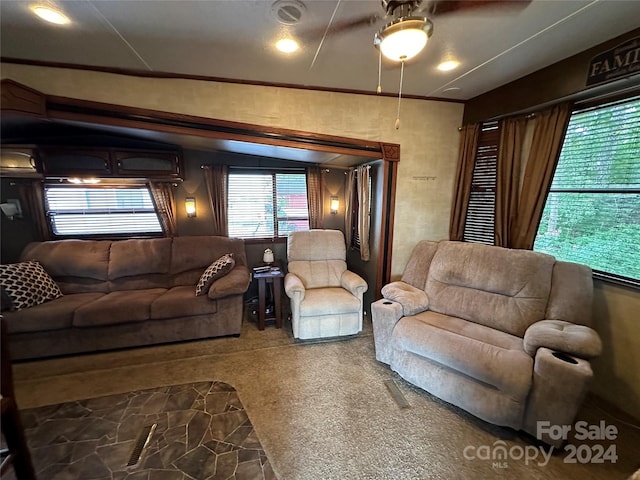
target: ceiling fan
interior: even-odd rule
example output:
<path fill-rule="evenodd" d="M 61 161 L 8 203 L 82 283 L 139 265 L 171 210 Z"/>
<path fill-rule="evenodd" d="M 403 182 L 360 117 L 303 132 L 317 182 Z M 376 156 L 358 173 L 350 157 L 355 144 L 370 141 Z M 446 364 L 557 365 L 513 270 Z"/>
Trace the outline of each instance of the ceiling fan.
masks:
<path fill-rule="evenodd" d="M 391 60 L 402 61 L 407 60 L 416 55 L 422 50 L 433 32 L 433 25 L 431 18 L 452 14 L 492 10 L 496 12 L 515 11 L 525 8 L 532 0 L 380 0 L 384 14 L 369 14 L 335 23 L 331 22 L 323 32 L 323 37 L 334 35 L 360 28 L 372 26 L 384 19 L 391 19 L 374 35 L 374 47 L 381 49 L 383 55 Z M 312 36 L 314 32 L 306 32 Z"/>
<path fill-rule="evenodd" d="M 360 17 L 333 23 L 333 16 L 324 32 L 316 56 L 328 34 L 333 35 L 363 27 L 372 26 L 382 19 L 391 19 L 374 36 L 374 46 L 379 49 L 378 85 L 377 90 L 379 94 L 382 90 L 380 83 L 383 55 L 387 58 L 401 63 L 400 85 L 398 99 L 398 114 L 394 128 L 399 129 L 400 103 L 402 88 L 405 62 L 419 54 L 424 48 L 433 33 L 433 24 L 430 18 L 434 18 L 445 15 L 493 9 L 495 11 L 520 10 L 526 7 L 532 0 L 380 0 L 385 14 L 369 14 Z M 338 0 L 334 14 L 337 10 L 341 0 Z"/>

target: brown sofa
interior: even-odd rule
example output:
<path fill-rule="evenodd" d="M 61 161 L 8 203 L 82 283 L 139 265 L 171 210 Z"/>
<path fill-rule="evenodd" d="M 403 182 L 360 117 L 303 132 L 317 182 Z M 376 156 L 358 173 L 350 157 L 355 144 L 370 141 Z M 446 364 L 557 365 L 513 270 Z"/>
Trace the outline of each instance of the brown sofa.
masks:
<path fill-rule="evenodd" d="M 600 354 L 601 342 L 596 332 L 588 327 L 591 317 L 593 283 L 589 266 L 557 261 L 549 255 L 528 251 L 449 241 L 436 242 L 422 241 L 415 247 L 400 281 L 386 285 L 382 290 L 384 298 L 371 304 L 376 356 L 408 381 L 488 422 L 523 430 L 555 446 L 560 445 L 564 439 L 543 435 L 544 425 L 571 425 L 592 377 L 589 359 Z"/>
<path fill-rule="evenodd" d="M 184 237 L 106 241 L 66 240 L 30 243 L 22 252 L 20 261 L 37 260 L 59 286 L 63 296 L 29 308 L 2 312 L 8 328 L 11 356 L 15 359 L 27 359 L 187 340 L 240 334 L 243 308 L 243 294 L 248 288 L 250 277 L 243 240 L 213 236 L 184 236 Z M 195 296 L 196 283 L 210 264 L 227 253 L 232 253 L 235 263 L 234 268 L 213 283 L 205 295 Z"/>

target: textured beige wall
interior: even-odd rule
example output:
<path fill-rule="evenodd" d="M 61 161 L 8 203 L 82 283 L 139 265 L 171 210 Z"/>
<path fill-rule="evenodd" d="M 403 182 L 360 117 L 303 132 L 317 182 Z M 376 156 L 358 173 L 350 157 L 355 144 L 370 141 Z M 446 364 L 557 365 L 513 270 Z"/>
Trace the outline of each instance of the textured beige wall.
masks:
<path fill-rule="evenodd" d="M 626 412 L 640 421 L 640 294 L 635 290 L 600 281 L 595 281 L 594 302 L 594 327 L 599 333 L 603 342 L 603 354 L 592 362 L 595 377 L 591 390 Z"/>
<path fill-rule="evenodd" d="M 421 239 L 447 239 L 453 180 L 456 167 L 459 135 L 457 128 L 461 124 L 463 105 L 458 103 L 403 99 L 401 109 L 401 129 L 394 129 L 397 101 L 393 98 L 317 91 L 176 79 L 151 79 L 96 72 L 9 64 L 4 63 L 1 72 L 2 78 L 9 78 L 48 94 L 261 125 L 400 144 L 401 150 L 397 188 L 392 271 L 392 277 L 400 276 L 413 246 Z"/>

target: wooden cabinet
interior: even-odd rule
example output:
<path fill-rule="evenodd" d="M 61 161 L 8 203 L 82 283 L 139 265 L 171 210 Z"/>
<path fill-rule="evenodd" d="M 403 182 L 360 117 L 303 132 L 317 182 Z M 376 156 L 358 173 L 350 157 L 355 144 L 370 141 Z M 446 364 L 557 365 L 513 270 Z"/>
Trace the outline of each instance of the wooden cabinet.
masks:
<path fill-rule="evenodd" d="M 178 177 L 182 174 L 180 156 L 175 152 L 126 151 L 114 151 L 117 174 L 120 176 L 161 176 Z"/>
<path fill-rule="evenodd" d="M 18 146 L 7 145 L 3 145 L 0 151 L 0 173 L 3 177 L 20 178 L 38 178 L 42 177 L 40 165 L 36 153 L 35 147 L 22 145 Z"/>
<path fill-rule="evenodd" d="M 96 177 L 111 176 L 113 169 L 111 158 L 109 151 L 96 149 L 91 149 L 41 148 L 40 153 L 42 161 L 44 174 L 47 176 L 92 176 Z"/>
<path fill-rule="evenodd" d="M 176 179 L 181 178 L 183 170 L 182 157 L 179 151 L 170 151 L 128 150 L 113 149 L 58 147 L 41 147 L 39 151 L 45 176 L 54 177 L 67 177 L 71 176 L 109 178 L 135 178 Z"/>

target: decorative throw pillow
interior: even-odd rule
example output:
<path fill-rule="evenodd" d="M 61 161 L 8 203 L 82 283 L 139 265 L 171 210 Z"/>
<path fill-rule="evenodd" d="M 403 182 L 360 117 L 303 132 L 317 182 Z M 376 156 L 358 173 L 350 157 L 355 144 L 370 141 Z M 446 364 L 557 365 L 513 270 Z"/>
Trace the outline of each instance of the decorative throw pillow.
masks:
<path fill-rule="evenodd" d="M 59 288 L 52 278 L 46 272 L 39 262 L 35 261 L 28 261 L 12 264 L 0 265 L 0 283 L 12 301 L 12 305 L 15 310 L 31 307 L 60 297 L 63 295 Z"/>
<path fill-rule="evenodd" d="M 205 294 L 208 290 L 213 282 L 228 273 L 235 265 L 232 252 L 224 255 L 212 263 L 205 271 L 198 281 L 196 288 L 196 297 Z"/>

